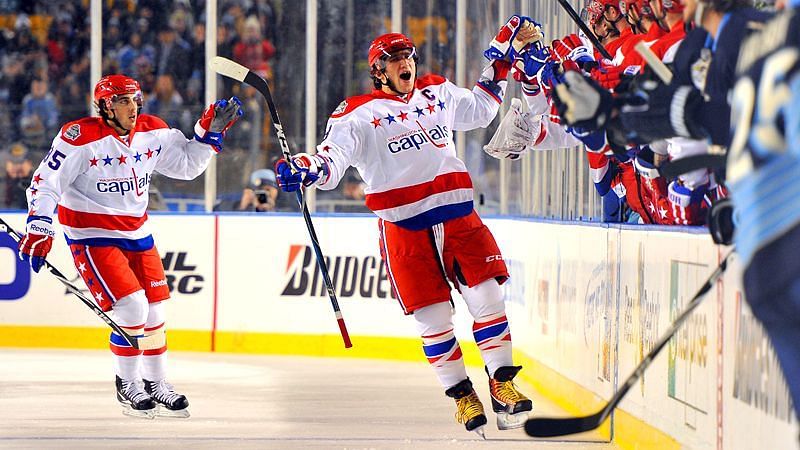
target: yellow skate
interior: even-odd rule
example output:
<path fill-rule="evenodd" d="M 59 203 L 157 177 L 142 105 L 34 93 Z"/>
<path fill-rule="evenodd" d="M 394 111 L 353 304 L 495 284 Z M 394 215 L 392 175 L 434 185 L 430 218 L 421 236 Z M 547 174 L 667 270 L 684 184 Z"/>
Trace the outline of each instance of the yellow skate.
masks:
<path fill-rule="evenodd" d="M 464 379 L 456 385 L 446 390 L 446 395 L 455 399 L 457 407 L 455 417 L 458 423 L 464 424 L 467 431 L 473 431 L 485 439 L 483 427 L 487 422 L 482 403 L 475 392 L 469 379 Z"/>
<path fill-rule="evenodd" d="M 498 429 L 503 430 L 518 428 L 522 427 L 528 418 L 528 412 L 532 411 L 533 406 L 532 401 L 519 392 L 512 381 L 522 367 L 520 366 L 505 366 L 497 369 L 493 378 L 490 376 L 489 383 L 490 391 L 493 409 L 496 414 Z"/>

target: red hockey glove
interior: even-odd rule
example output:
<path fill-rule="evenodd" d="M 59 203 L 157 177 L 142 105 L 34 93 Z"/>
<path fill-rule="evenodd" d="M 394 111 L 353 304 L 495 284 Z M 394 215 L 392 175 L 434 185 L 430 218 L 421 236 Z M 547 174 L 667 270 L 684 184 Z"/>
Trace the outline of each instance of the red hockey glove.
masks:
<path fill-rule="evenodd" d="M 52 225 L 52 218 L 44 216 L 29 216 L 27 220 L 26 233 L 20 241 L 18 245 L 19 255 L 20 260 L 28 262 L 34 272 L 39 272 L 40 268 L 44 265 L 44 261 L 52 246 L 53 237 L 56 235 Z"/>

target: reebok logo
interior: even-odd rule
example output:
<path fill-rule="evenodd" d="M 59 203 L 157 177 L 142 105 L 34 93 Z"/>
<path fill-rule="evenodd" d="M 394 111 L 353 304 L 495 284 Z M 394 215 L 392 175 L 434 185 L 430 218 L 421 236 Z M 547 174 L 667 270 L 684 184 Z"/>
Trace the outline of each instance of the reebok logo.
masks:
<path fill-rule="evenodd" d="M 35 233 L 38 234 L 45 235 L 50 237 L 54 237 L 55 236 L 55 232 L 46 228 L 42 227 L 39 226 L 32 222 L 29 226 L 30 231 Z"/>

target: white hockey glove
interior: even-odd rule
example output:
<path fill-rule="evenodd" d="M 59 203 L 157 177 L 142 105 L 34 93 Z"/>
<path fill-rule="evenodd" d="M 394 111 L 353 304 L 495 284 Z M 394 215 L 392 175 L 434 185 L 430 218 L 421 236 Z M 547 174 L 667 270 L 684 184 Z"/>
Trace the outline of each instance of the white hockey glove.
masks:
<path fill-rule="evenodd" d="M 527 145 L 534 143 L 538 137 L 541 128 L 532 119 L 529 112 L 523 112 L 522 107 L 522 102 L 517 98 L 513 98 L 509 109 L 489 143 L 483 147 L 485 152 L 491 156 L 498 159 L 509 159 L 514 160 L 518 159 L 531 148 Z"/>

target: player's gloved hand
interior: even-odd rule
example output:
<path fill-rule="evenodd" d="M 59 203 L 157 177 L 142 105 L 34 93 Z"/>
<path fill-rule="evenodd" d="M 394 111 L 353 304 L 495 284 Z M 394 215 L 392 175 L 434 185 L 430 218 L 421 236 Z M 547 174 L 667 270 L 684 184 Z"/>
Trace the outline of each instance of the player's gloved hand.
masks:
<path fill-rule="evenodd" d="M 44 261 L 51 248 L 55 232 L 50 217 L 33 215 L 28 217 L 26 227 L 26 233 L 19 242 L 18 247 L 18 253 L 20 260 L 28 262 L 34 272 L 39 272 L 40 268 L 44 265 Z"/>
<path fill-rule="evenodd" d="M 716 200 L 711 206 L 708 212 L 707 221 L 710 233 L 715 244 L 732 245 L 735 228 L 734 205 L 730 198 L 727 197 Z"/>
<path fill-rule="evenodd" d="M 227 130 L 244 114 L 241 101 L 237 97 L 233 96 L 228 100 L 222 99 L 207 107 L 200 118 L 195 125 L 195 139 L 200 142 L 207 144 L 212 145 L 218 153 L 222 150 L 224 136 Z"/>
<path fill-rule="evenodd" d="M 513 15 L 508 20 L 500 29 L 497 34 L 490 43 L 488 49 L 484 51 L 484 56 L 490 60 L 496 60 L 501 59 L 511 62 L 523 49 L 527 45 L 533 42 L 540 41 L 543 37 L 540 24 L 539 24 L 529 17 L 517 15 Z"/>
<path fill-rule="evenodd" d="M 498 159 L 509 159 L 514 160 L 518 159 L 529 150 L 527 144 L 536 142 L 540 132 L 540 124 L 531 122 L 530 113 L 522 111 L 522 102 L 517 98 L 513 98 L 509 109 L 489 143 L 483 147 L 484 151 L 491 156 Z"/>
<path fill-rule="evenodd" d="M 553 91 L 553 100 L 560 116 L 567 125 L 590 131 L 598 130 L 604 127 L 610 118 L 613 106 L 613 98 L 611 93 L 598 85 L 590 78 L 575 70 L 568 70 L 564 75 L 564 82 L 556 85 Z"/>
<path fill-rule="evenodd" d="M 302 186 L 307 187 L 317 184 L 325 183 L 330 174 L 329 164 L 327 160 L 324 156 L 301 153 L 291 157 L 290 163 L 283 159 L 278 160 L 275 165 L 275 172 L 277 175 L 277 181 L 281 189 L 286 192 L 293 192 L 298 190 Z"/>
<path fill-rule="evenodd" d="M 513 63 L 512 70 L 512 75 L 514 79 L 521 82 L 530 84 L 539 82 L 538 78 L 548 64 L 554 64 L 551 56 L 550 49 L 545 47 L 532 48 L 516 56 Z"/>
<path fill-rule="evenodd" d="M 551 45 L 554 53 L 560 61 L 570 60 L 574 62 L 585 72 L 589 72 L 598 65 L 590 48 L 586 46 L 576 34 L 570 34 L 561 39 L 554 40 Z"/>
<path fill-rule="evenodd" d="M 700 108 L 704 100 L 702 94 L 694 86 L 686 85 L 665 84 L 656 78 L 648 75 L 643 75 L 634 81 L 628 93 L 624 96 L 620 114 L 620 119 L 630 141 L 643 144 L 667 138 L 678 136 L 694 139 L 702 139 L 706 137 L 706 133 L 699 124 L 698 116 L 701 112 Z"/>
<path fill-rule="evenodd" d="M 587 151 L 594 153 L 602 153 L 608 150 L 607 148 L 608 142 L 606 136 L 606 132 L 602 130 L 591 131 L 576 127 L 567 127 L 566 131 L 574 136 L 582 142 L 585 146 Z"/>
<path fill-rule="evenodd" d="M 592 79 L 596 81 L 603 89 L 611 90 L 615 89 L 621 83 L 622 71 L 615 66 L 600 66 L 592 69 L 591 74 Z"/>

